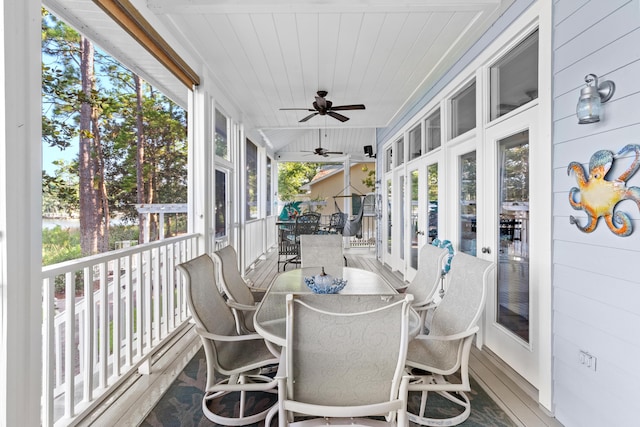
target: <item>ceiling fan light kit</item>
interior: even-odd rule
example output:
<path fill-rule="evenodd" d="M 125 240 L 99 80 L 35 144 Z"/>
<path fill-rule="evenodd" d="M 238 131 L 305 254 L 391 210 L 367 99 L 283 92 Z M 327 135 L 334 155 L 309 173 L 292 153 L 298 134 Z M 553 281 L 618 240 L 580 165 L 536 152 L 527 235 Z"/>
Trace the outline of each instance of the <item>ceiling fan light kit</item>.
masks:
<path fill-rule="evenodd" d="M 317 115 L 321 115 L 322 116 L 327 115 L 336 119 L 342 122 L 346 122 L 349 118 L 335 111 L 358 110 L 364 110 L 365 106 L 362 104 L 355 104 L 349 105 L 333 106 L 333 103 L 325 98 L 328 92 L 323 90 L 319 90 L 312 105 L 313 105 L 313 109 L 309 108 L 282 108 L 279 110 L 300 110 L 313 112 L 303 118 L 298 122 L 305 122 Z"/>

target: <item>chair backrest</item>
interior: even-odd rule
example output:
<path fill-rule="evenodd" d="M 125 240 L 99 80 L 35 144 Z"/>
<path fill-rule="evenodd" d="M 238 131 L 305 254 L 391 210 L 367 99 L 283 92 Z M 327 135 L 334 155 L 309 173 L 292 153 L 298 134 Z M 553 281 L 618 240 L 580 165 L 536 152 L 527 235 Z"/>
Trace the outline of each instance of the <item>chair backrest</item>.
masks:
<path fill-rule="evenodd" d="M 458 252 L 452 261 L 452 268 L 448 275 L 448 288 L 442 300 L 435 309 L 431 322 L 429 335 L 440 336 L 453 335 L 469 331 L 476 327 L 484 308 L 488 278 L 490 273 L 495 267 L 494 263 L 460 252 Z M 459 353 L 462 348 L 463 340 L 453 340 L 444 342 L 439 342 L 436 351 L 438 357 L 434 357 L 434 353 L 427 354 L 419 352 L 411 353 L 412 361 L 420 363 L 420 355 L 429 358 L 423 362 L 442 371 L 452 371 L 457 368 L 460 362 Z"/>
<path fill-rule="evenodd" d="M 317 232 L 320 222 L 321 214 L 314 212 L 308 212 L 300 215 L 296 218 L 295 231 L 296 235 L 314 234 Z"/>
<path fill-rule="evenodd" d="M 248 306 L 252 306 L 256 303 L 251 291 L 242 277 L 238 268 L 236 249 L 229 245 L 212 253 L 212 257 L 217 264 L 219 276 L 219 283 L 224 293 L 229 300 Z M 253 316 L 249 315 L 245 316 L 237 310 L 233 310 L 234 314 L 247 330 L 251 331 L 255 331 L 253 324 Z"/>
<path fill-rule="evenodd" d="M 408 338 L 408 312 L 412 297 L 408 295 L 342 295 L 290 294 L 287 298 L 287 322 L 286 367 L 288 400 L 316 405 L 343 407 L 384 403 L 398 398 L 398 391 L 405 363 Z"/>
<path fill-rule="evenodd" d="M 315 234 L 311 235 L 300 235 L 300 245 L 301 267 L 340 267 L 344 266 L 343 244 L 343 236 L 335 234 Z"/>
<path fill-rule="evenodd" d="M 330 215 L 329 230 L 339 232 L 337 233 L 342 233 L 347 217 L 347 214 L 340 212 L 336 212 Z"/>
<path fill-rule="evenodd" d="M 419 249 L 418 269 L 414 278 L 405 291 L 414 296 L 414 304 L 421 305 L 428 303 L 432 301 L 437 291 L 442 279 L 442 270 L 445 259 L 449 253 L 447 249 L 437 247 L 429 244 L 426 244 Z"/>
<path fill-rule="evenodd" d="M 228 336 L 237 335 L 235 319 L 216 285 L 216 277 L 215 264 L 209 255 L 203 254 L 191 260 L 175 266 L 184 275 L 185 292 L 187 304 L 197 328 L 209 333 Z M 229 362 L 220 359 L 220 354 L 214 341 L 202 338 L 208 360 L 214 361 L 217 367 L 225 367 Z"/>

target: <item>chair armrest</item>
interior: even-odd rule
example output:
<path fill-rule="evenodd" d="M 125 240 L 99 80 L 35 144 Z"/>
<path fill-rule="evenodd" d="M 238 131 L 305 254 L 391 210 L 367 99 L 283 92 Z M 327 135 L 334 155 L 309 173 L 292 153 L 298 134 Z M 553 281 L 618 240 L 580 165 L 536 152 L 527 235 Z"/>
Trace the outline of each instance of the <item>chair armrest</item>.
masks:
<path fill-rule="evenodd" d="M 265 289 L 255 288 L 249 287 L 249 289 L 254 297 L 255 300 L 260 301 L 261 301 L 266 293 L 267 290 Z"/>
<path fill-rule="evenodd" d="M 226 303 L 229 307 L 245 311 L 254 311 L 257 309 L 257 305 L 251 305 L 241 304 L 234 301 L 228 300 L 227 299 Z"/>
<path fill-rule="evenodd" d="M 417 311 L 430 310 L 428 309 L 434 308 L 438 305 L 435 302 L 431 301 L 426 303 L 420 304 L 415 304 L 411 306 Z"/>
<path fill-rule="evenodd" d="M 196 331 L 198 335 L 207 339 L 212 340 L 228 342 L 235 342 L 255 340 L 260 340 L 264 341 L 264 338 L 260 335 L 256 333 L 239 335 L 221 335 L 210 333 L 201 328 L 196 325 Z"/>
<path fill-rule="evenodd" d="M 280 380 L 282 380 L 286 378 L 286 352 L 282 351 L 280 355 L 280 357 L 278 369 L 274 378 Z"/>
<path fill-rule="evenodd" d="M 445 336 L 427 335 L 422 334 L 415 337 L 414 339 L 427 340 L 449 341 L 458 340 L 474 335 L 480 328 L 476 325 L 475 327 L 457 334 L 449 335 Z"/>

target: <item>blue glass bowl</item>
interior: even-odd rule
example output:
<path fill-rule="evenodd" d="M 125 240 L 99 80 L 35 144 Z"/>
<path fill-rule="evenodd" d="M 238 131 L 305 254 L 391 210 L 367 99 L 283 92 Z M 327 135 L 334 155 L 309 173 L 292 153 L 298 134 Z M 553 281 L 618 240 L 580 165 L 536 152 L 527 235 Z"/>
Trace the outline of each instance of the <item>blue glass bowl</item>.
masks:
<path fill-rule="evenodd" d="M 335 294 L 341 291 L 346 285 L 347 281 L 341 278 L 334 278 L 331 285 L 327 286 L 321 286 L 316 284 L 313 277 L 304 277 L 304 282 L 314 293 L 319 294 Z"/>

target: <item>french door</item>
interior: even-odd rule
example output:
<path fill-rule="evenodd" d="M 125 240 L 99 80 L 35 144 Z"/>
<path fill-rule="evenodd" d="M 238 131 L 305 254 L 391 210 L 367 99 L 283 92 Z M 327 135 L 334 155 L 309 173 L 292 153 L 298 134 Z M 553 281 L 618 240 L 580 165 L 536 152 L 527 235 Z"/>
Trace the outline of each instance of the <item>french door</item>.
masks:
<path fill-rule="evenodd" d="M 408 168 L 406 181 L 407 217 L 408 227 L 405 231 L 407 236 L 405 240 L 405 253 L 408 254 L 405 258 L 406 269 L 405 278 L 409 281 L 413 280 L 418 268 L 418 257 L 420 248 L 426 244 L 431 244 L 438 235 L 439 178 L 439 163 L 435 156 L 427 157 L 413 163 Z"/>
<path fill-rule="evenodd" d="M 483 200 L 481 221 L 478 225 L 478 230 L 483 230 L 478 239 L 482 244 L 477 249 L 477 256 L 494 261 L 497 266 L 493 279 L 489 284 L 485 315 L 484 344 L 535 387 L 539 384 L 539 321 L 537 299 L 540 284 L 531 268 L 535 255 L 530 249 L 535 237 L 531 232 L 531 209 L 535 210 L 535 198 L 543 195 L 531 193 L 531 172 L 530 152 L 540 143 L 537 128 L 537 107 L 533 107 L 507 120 L 486 128 L 483 149 L 482 177 L 484 184 L 478 188 L 478 200 Z"/>

